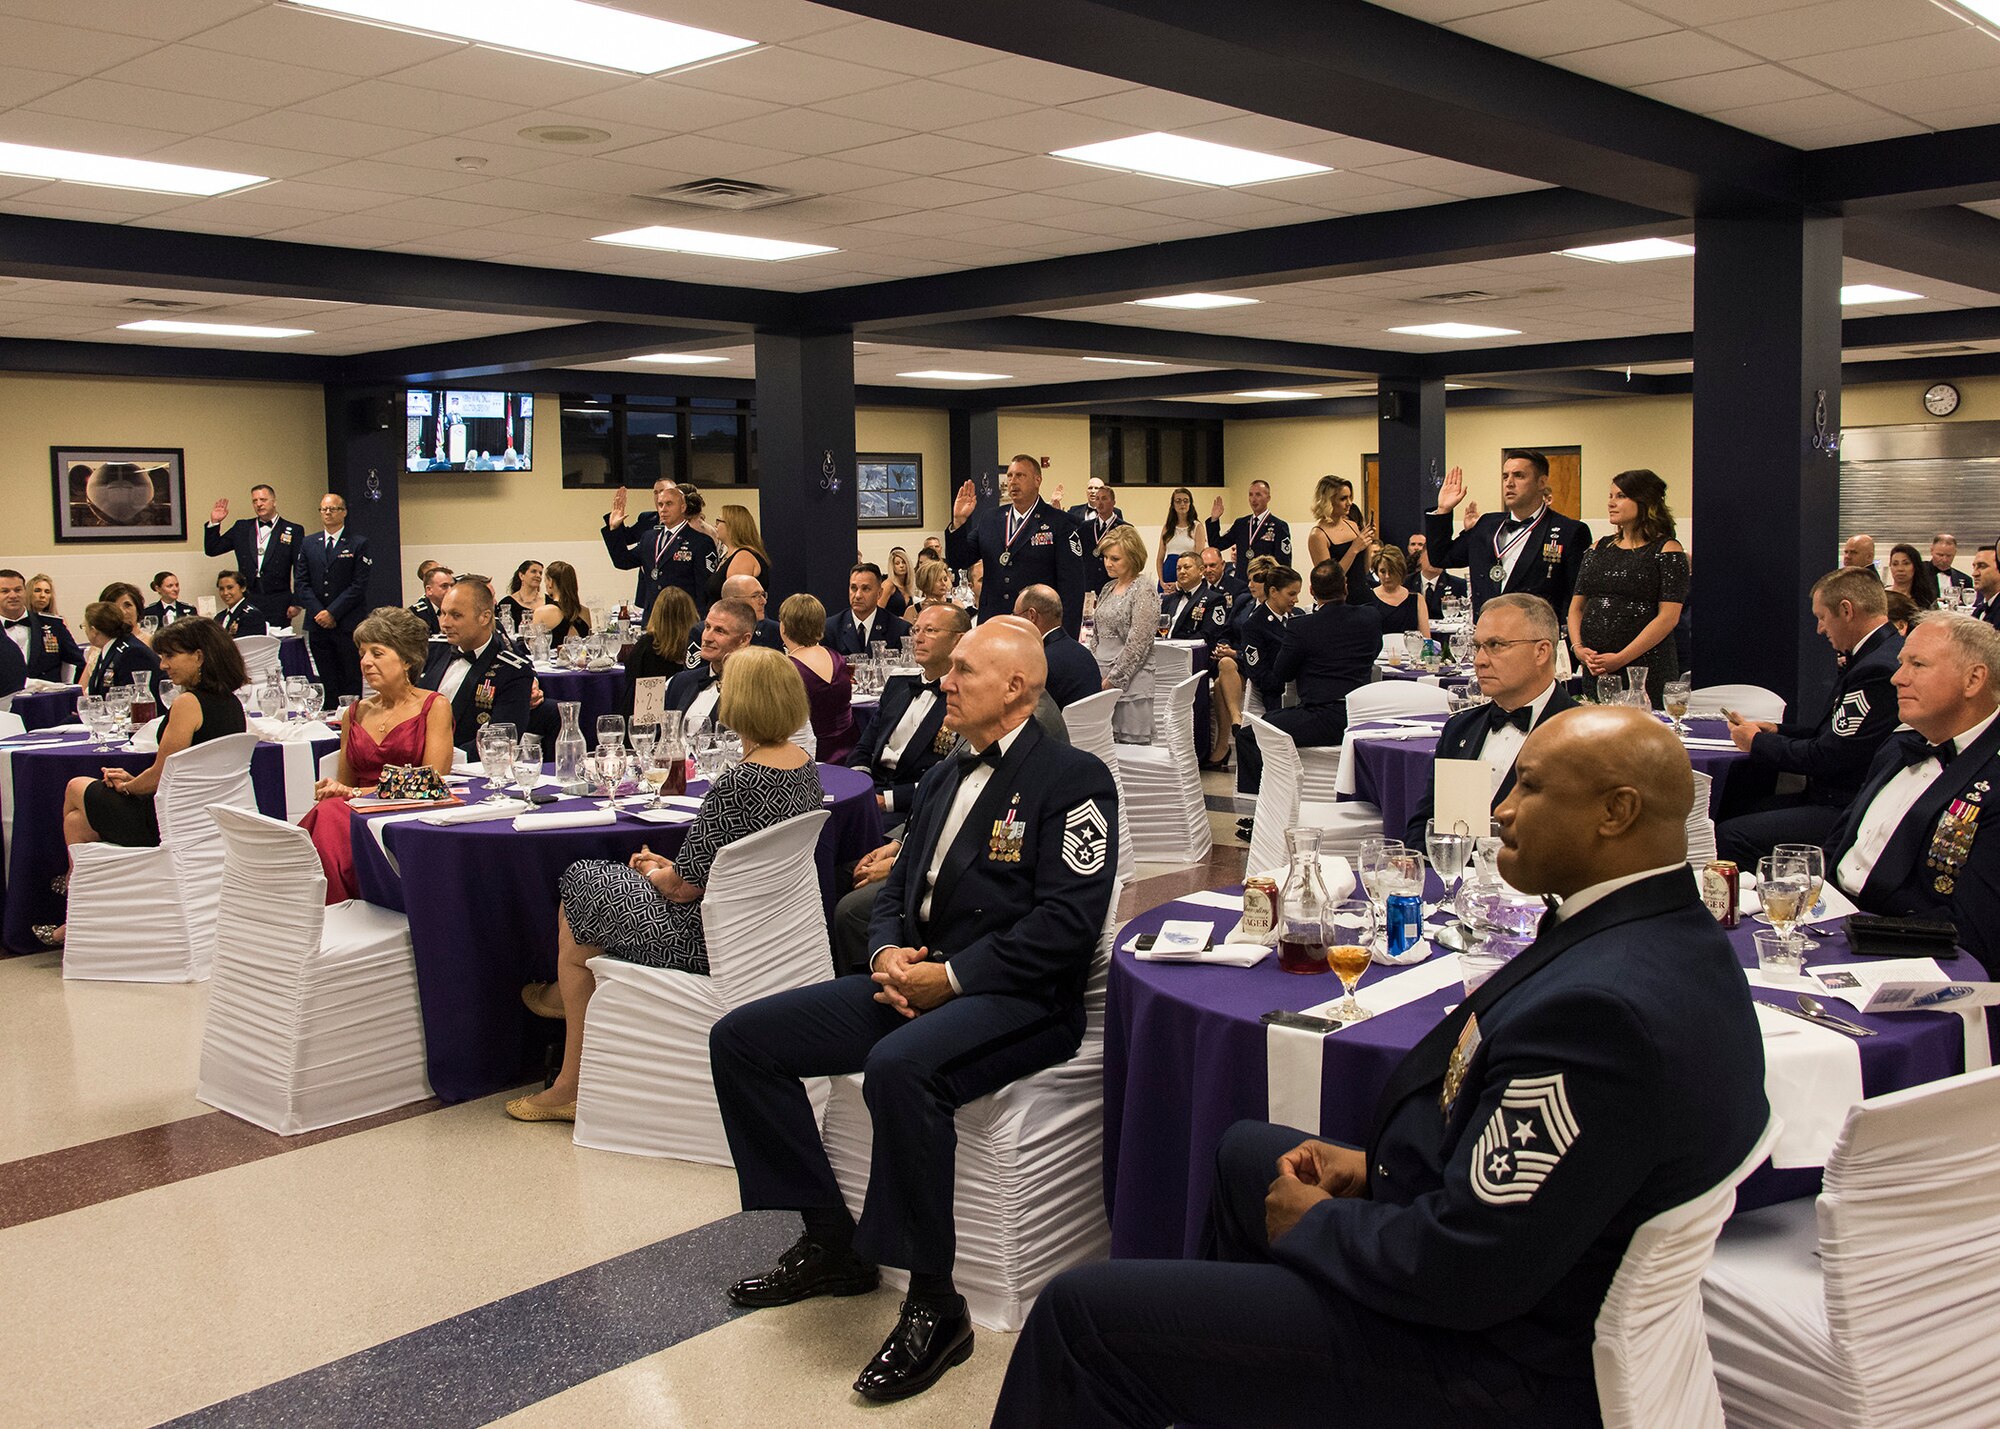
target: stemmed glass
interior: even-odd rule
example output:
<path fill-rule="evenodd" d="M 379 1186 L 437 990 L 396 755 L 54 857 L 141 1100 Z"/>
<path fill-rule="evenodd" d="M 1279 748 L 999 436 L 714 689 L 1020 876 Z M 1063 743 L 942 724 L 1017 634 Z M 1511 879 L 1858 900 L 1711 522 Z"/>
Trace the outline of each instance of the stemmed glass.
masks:
<path fill-rule="evenodd" d="M 78 708 L 79 718 L 89 732 L 92 740 L 91 749 L 95 752 L 101 752 L 109 747 L 106 738 L 110 725 L 110 713 L 105 697 L 85 695 L 79 699 Z"/>
<path fill-rule="evenodd" d="M 127 686 L 114 686 L 109 689 L 105 698 L 111 717 L 111 732 L 121 737 L 129 737 L 131 730 L 131 710 L 133 702 L 133 691 Z"/>
<path fill-rule="evenodd" d="M 1773 856 L 1795 859 L 1804 865 L 1809 886 L 1800 909 L 1799 923 L 1809 923 L 1818 913 L 1824 888 L 1825 868 L 1825 852 L 1819 845 L 1795 843 L 1783 843 L 1773 846 Z M 1814 940 L 1799 933 L 1795 929 L 1790 944 L 1802 951 L 1816 950 L 1820 945 Z"/>
<path fill-rule="evenodd" d="M 596 730 L 599 746 L 610 745 L 616 747 L 622 747 L 625 735 L 625 720 L 621 715 L 612 714 L 599 716 L 596 722 Z"/>
<path fill-rule="evenodd" d="M 1328 963 L 1342 983 L 1345 998 L 1330 1009 L 1330 1015 L 1344 1022 L 1364 1020 L 1373 1015 L 1355 1000 L 1355 989 L 1371 962 L 1373 946 L 1379 925 L 1373 904 L 1365 899 L 1331 901 L 1325 905 L 1322 918 Z"/>
<path fill-rule="evenodd" d="M 652 766 L 653 754 L 658 742 L 658 728 L 652 724 L 634 724 L 629 727 L 629 742 L 637 767 L 641 783 L 647 782 L 646 777 Z"/>
<path fill-rule="evenodd" d="M 598 783 L 603 797 L 598 807 L 608 809 L 616 808 L 616 791 L 626 769 L 626 756 L 622 745 L 601 744 L 588 762 L 590 776 Z"/>
<path fill-rule="evenodd" d="M 1384 876 L 1390 861 L 1396 853 L 1404 851 L 1404 846 L 1400 840 L 1383 837 L 1370 837 L 1362 841 L 1357 852 L 1356 870 L 1370 903 L 1379 905 L 1384 897 Z"/>
<path fill-rule="evenodd" d="M 508 802 L 506 787 L 514 777 L 514 739 L 510 732 L 496 731 L 490 728 L 481 735 L 478 745 L 484 776 L 491 789 L 484 803 Z"/>
<path fill-rule="evenodd" d="M 1603 705 L 1615 705 L 1621 702 L 1621 696 L 1625 686 L 1623 674 L 1615 672 L 1598 676 L 1596 681 L 1597 701 Z"/>
<path fill-rule="evenodd" d="M 1426 847 L 1431 863 L 1448 887 L 1444 901 L 1451 907 L 1454 918 L 1458 917 L 1456 900 L 1463 881 L 1463 875 L 1473 853 L 1474 838 L 1463 822 L 1457 822 L 1449 829 L 1441 829 L 1433 819 L 1426 825 Z"/>
<path fill-rule="evenodd" d="M 1689 732 L 1684 722 L 1691 696 L 1692 676 L 1683 676 L 1665 684 L 1663 688 L 1664 707 L 1671 720 L 1676 733 L 1685 739 Z"/>
<path fill-rule="evenodd" d="M 1760 859 L 1758 867 L 1758 890 L 1764 915 L 1789 948 L 1796 948 L 1793 930 L 1807 906 L 1807 897 L 1812 885 L 1805 862 L 1792 856 L 1772 854 Z"/>
<path fill-rule="evenodd" d="M 519 738 L 513 763 L 513 775 L 522 800 L 532 803 L 532 795 L 539 782 L 542 770 L 542 753 L 540 737 L 534 734 L 525 734 Z"/>

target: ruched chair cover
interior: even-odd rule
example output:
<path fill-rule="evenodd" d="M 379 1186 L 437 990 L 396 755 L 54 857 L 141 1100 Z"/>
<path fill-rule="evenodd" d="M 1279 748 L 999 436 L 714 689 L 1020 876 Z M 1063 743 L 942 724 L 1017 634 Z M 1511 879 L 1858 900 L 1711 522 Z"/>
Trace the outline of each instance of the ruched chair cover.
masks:
<path fill-rule="evenodd" d="M 1710 811 L 1712 780 L 1708 774 L 1697 771 L 1693 773 L 1694 797 L 1686 824 L 1687 856 L 1689 864 L 1698 868 L 1717 856 L 1716 830 Z"/>
<path fill-rule="evenodd" d="M 1373 719 L 1447 713 L 1450 699 L 1442 688 L 1411 681 L 1384 681 L 1356 687 L 1346 698 L 1348 726 Z M 1334 802 L 1339 797 L 1336 786 L 1340 749 L 1335 745 L 1300 748 L 1298 753 L 1302 771 L 1302 798 L 1314 802 Z"/>
<path fill-rule="evenodd" d="M 254 687 L 260 686 L 273 674 L 283 675 L 280 665 L 280 636 L 266 635 L 235 636 L 235 642 L 248 674 L 248 683 Z"/>
<path fill-rule="evenodd" d="M 1029 1075 L 960 1108 L 955 1119 L 957 1138 L 954 1185 L 956 1252 L 953 1277 L 976 1325 L 1002 1332 L 1018 1331 L 1048 1281 L 1070 1266 L 1109 1257 L 1110 1233 L 1103 1197 L 1103 1093 L 1105 997 L 1116 912 L 1124 883 L 1115 886 L 1085 991 L 1086 1029 L 1072 1059 Z M 870 1177 L 872 1127 L 860 1073 L 834 1078 L 822 1130 L 829 1158 L 850 1209 L 860 1214 Z M 884 1280 L 905 1286 L 908 1273 L 884 1266 Z"/>
<path fill-rule="evenodd" d="M 0 739 L 22 734 L 25 730 L 25 723 L 22 717 L 9 711 L 0 711 Z"/>
<path fill-rule="evenodd" d="M 1784 719 L 1785 702 L 1781 695 L 1762 687 L 1749 684 L 1725 684 L 1692 689 L 1689 702 L 1688 716 L 1719 717 L 1725 709 L 1733 710 L 1747 719 L 1777 722 Z"/>
<path fill-rule="evenodd" d="M 1985 1429 L 2000 1421 L 2000 1360 L 1992 1348 L 2000 1333 L 2000 1069 L 1985 1069 L 1855 1103 L 1827 1161 L 1822 1195 L 1747 1212 L 1725 1228 L 1703 1286 L 1709 1337 L 1731 1429 Z"/>
<path fill-rule="evenodd" d="M 1134 856 L 1127 803 L 1112 725 L 1112 715 L 1121 693 L 1115 689 L 1101 691 L 1075 701 L 1061 710 L 1071 746 L 1094 754 L 1107 766 L 1119 794 L 1119 847 L 1118 870 L 1121 878 L 1128 878 Z"/>
<path fill-rule="evenodd" d="M 828 930 L 814 850 L 830 815 L 822 809 L 792 818 L 724 846 L 716 856 L 700 907 L 711 974 L 706 977 L 599 956 L 587 963 L 597 980 L 586 1017 L 574 1137 L 576 1144 L 597 1149 L 726 1165 L 732 1164 L 715 1096 L 707 1042 L 712 1026 L 724 1013 L 766 996 L 827 980 L 833 973 Z M 825 1082 L 810 1084 L 816 1107 L 824 1102 Z"/>
<path fill-rule="evenodd" d="M 1715 1187 L 1642 1223 L 1634 1233 L 1596 1319 L 1592 1356 L 1604 1429 L 1723 1429 L 1724 1421 L 1704 1324 L 1701 1283 L 1722 1226 L 1735 1208 L 1736 1188 L 1766 1159 L 1781 1127 L 1774 1116 L 1744 1160 Z"/>
<path fill-rule="evenodd" d="M 245 732 L 194 745 L 167 757 L 154 800 L 162 843 L 154 848 L 131 848 L 102 843 L 73 845 L 62 975 L 69 979 L 169 982 L 199 981 L 208 977 L 214 946 L 216 911 L 222 881 L 223 847 L 211 810 L 219 808 L 255 809 L 250 765 L 257 738 Z"/>
<path fill-rule="evenodd" d="M 1383 834 L 1381 809 L 1366 801 L 1308 802 L 1301 799 L 1302 774 L 1299 751 L 1289 734 L 1252 715 L 1247 720 L 1263 760 L 1263 775 L 1255 807 L 1252 840 L 1245 871 L 1259 873 L 1285 870 L 1287 862 L 1285 832 L 1294 826 L 1320 829 L 1322 853 L 1343 855 L 1353 859 L 1363 839 Z"/>
<path fill-rule="evenodd" d="M 325 879 L 310 837 L 302 829 L 248 810 L 229 808 L 214 812 L 225 851 L 212 977 L 196 1092 L 200 1101 L 284 1136 L 348 1122 L 429 1098 L 425 1042 L 408 921 L 404 916 L 357 900 L 325 906 Z"/>
<path fill-rule="evenodd" d="M 1139 861 L 1181 864 L 1204 862 L 1212 849 L 1212 839 L 1194 739 L 1193 700 L 1205 676 L 1194 675 L 1177 683 L 1155 707 L 1158 732 L 1164 737 L 1152 745 L 1116 745 L 1114 750 L 1125 826 L 1129 828 L 1134 858 Z"/>

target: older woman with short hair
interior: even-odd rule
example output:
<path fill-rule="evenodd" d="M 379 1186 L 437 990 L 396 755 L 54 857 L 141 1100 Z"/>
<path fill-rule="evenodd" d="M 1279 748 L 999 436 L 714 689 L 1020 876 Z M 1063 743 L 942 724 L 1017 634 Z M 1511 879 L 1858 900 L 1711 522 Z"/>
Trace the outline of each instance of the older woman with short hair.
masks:
<path fill-rule="evenodd" d="M 859 738 L 852 711 L 853 686 L 849 664 L 844 656 L 824 646 L 826 614 L 823 604 L 810 594 L 796 594 L 783 601 L 779 614 L 780 633 L 785 652 L 799 669 L 806 690 L 818 760 L 829 763 L 841 763 L 852 752 Z"/>
<path fill-rule="evenodd" d="M 1102 560 L 1108 579 L 1098 594 L 1089 642 L 1103 677 L 1103 687 L 1123 692 L 1113 712 L 1113 734 L 1120 742 L 1148 743 L 1152 742 L 1154 680 L 1149 664 L 1161 612 L 1159 593 L 1149 574 L 1146 547 L 1136 528 L 1128 523 L 1113 527 L 1099 542 L 1094 553 Z"/>
<path fill-rule="evenodd" d="M 506 1103 L 507 1115 L 521 1121 L 573 1121 L 587 1006 L 596 984 L 587 962 L 600 953 L 648 966 L 707 977 L 710 968 L 699 907 L 717 854 L 727 844 L 822 807 L 823 793 L 814 763 L 789 738 L 808 718 L 807 694 L 796 664 L 777 652 L 754 646 L 735 651 L 724 665 L 716 716 L 743 741 L 744 761 L 717 774 L 677 855 L 670 860 L 644 847 L 625 864 L 596 860 L 574 862 L 561 876 L 556 984 L 529 984 L 522 998 L 537 1015 L 566 1021 L 562 1068 L 548 1090 Z"/>

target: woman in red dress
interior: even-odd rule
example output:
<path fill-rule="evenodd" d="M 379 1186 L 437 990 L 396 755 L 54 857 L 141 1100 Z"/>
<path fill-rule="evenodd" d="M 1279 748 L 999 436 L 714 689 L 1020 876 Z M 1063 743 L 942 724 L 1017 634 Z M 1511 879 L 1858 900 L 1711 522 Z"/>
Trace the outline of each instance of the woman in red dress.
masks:
<path fill-rule="evenodd" d="M 327 880 L 326 901 L 330 905 L 357 897 L 352 849 L 353 814 L 346 800 L 375 786 L 385 766 L 426 764 L 442 775 L 451 770 L 455 729 L 449 700 L 414 683 L 425 663 L 430 633 L 418 616 L 400 607 L 382 607 L 369 614 L 354 630 L 363 682 L 375 693 L 350 707 L 342 724 L 337 777 L 318 781 L 315 806 L 300 823 L 312 837 Z"/>

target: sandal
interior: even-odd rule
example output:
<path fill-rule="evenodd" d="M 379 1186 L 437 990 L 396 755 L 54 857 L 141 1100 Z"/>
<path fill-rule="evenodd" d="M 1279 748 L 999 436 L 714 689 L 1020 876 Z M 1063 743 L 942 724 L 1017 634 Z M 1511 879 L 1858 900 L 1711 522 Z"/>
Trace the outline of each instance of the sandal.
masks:
<path fill-rule="evenodd" d="M 41 924 L 31 926 L 31 932 L 44 948 L 57 949 L 64 946 L 66 925 L 55 925 Z"/>
<path fill-rule="evenodd" d="M 565 1020 L 565 1013 L 560 1002 L 556 985 L 551 983 L 529 983 L 521 988 L 521 998 L 525 1006 L 536 1016 L 551 1020 Z M 556 1000 L 550 1001 L 552 994 Z"/>

